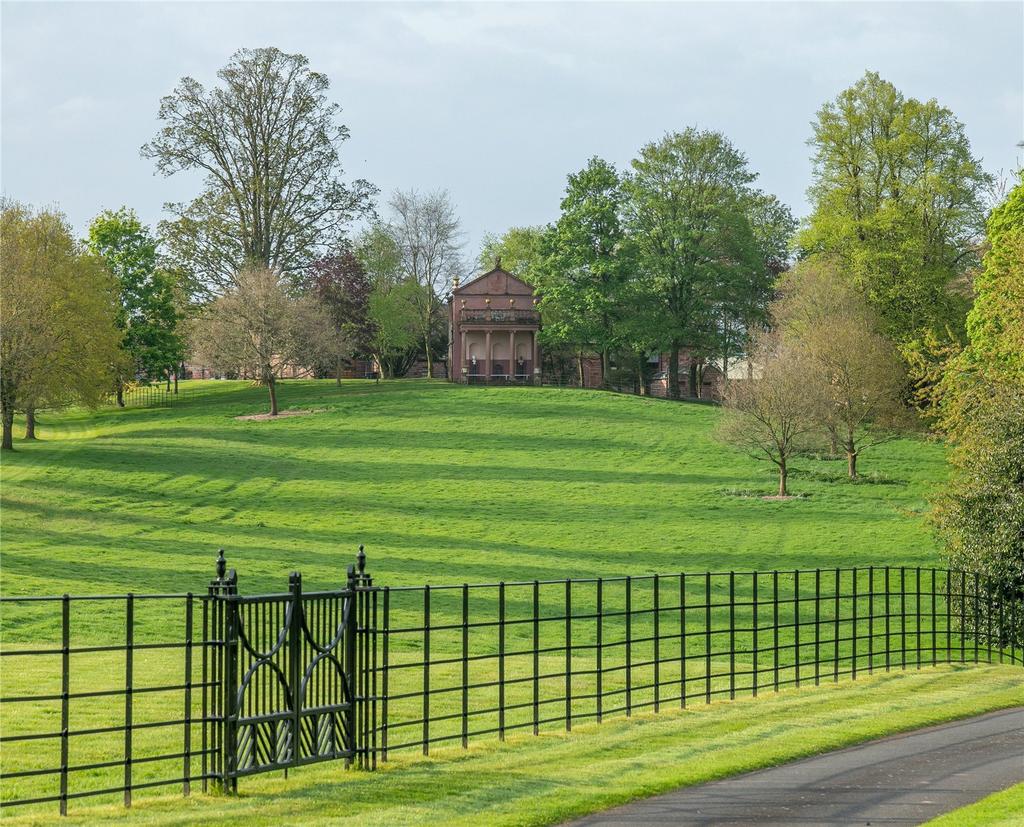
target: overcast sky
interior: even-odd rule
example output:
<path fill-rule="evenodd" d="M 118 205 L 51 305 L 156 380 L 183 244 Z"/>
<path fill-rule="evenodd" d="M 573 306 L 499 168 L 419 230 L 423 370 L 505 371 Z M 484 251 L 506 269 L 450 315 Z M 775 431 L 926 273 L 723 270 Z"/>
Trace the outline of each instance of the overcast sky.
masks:
<path fill-rule="evenodd" d="M 1024 137 L 1024 2 L 999 3 L 450 3 L 2 3 L 2 193 L 36 205 L 59 204 L 80 233 L 99 210 L 129 204 L 150 224 L 161 219 L 163 202 L 194 198 L 200 181 L 185 174 L 163 179 L 137 151 L 156 132 L 158 101 L 186 74 L 208 85 L 235 49 L 270 45 L 309 56 L 313 69 L 327 74 L 352 136 L 342 149 L 347 176 L 368 178 L 385 195 L 396 188 L 448 189 L 458 207 L 466 234 L 466 254 L 475 256 L 483 233 L 555 220 L 566 176 L 596 154 L 624 167 L 643 144 L 691 124 L 721 130 L 747 155 L 763 186 L 804 216 L 809 175 L 808 125 L 817 109 L 871 68 L 909 95 L 940 100 L 964 122 L 974 150 L 992 173 L 1017 166 Z"/>

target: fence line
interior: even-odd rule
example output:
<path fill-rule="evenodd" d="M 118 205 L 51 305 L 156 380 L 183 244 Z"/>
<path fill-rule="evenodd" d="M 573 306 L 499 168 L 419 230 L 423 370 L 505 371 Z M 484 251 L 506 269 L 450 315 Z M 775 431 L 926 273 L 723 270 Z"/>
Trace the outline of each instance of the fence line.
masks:
<path fill-rule="evenodd" d="M 459 744 L 521 731 L 538 732 L 645 711 L 657 711 L 898 669 L 919 669 L 942 663 L 1024 663 L 1024 594 L 1005 593 L 976 574 L 938 569 L 880 566 L 774 571 L 680 573 L 468 584 L 380 587 L 365 572 L 362 554 L 344 589 L 303 593 L 297 573 L 280 594 L 241 596 L 221 556 L 216 577 L 205 594 L 4 597 L 4 683 L 0 705 L 3 807 L 58 803 L 62 815 L 73 798 L 118 796 L 128 807 L 139 790 L 179 785 L 186 796 L 196 784 L 233 789 L 239 776 L 339 757 L 370 769 L 396 751 Z"/>

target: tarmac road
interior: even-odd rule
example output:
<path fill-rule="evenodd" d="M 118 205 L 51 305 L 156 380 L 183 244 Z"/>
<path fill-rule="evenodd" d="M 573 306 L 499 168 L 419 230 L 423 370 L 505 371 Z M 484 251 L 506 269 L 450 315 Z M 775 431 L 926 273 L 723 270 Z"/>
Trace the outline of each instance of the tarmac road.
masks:
<path fill-rule="evenodd" d="M 600 812 L 571 823 L 572 827 L 628 825 L 830 825 L 908 825 L 920 823 L 1024 781 L 1024 706 L 897 735 L 772 768 L 687 788 Z"/>

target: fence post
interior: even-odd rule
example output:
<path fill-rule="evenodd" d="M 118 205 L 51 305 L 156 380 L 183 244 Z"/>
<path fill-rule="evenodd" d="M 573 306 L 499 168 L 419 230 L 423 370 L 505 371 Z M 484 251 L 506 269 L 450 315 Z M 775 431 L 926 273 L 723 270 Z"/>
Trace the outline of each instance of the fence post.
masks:
<path fill-rule="evenodd" d="M 872 564 L 869 568 L 869 607 L 868 630 L 868 670 L 869 674 L 873 674 L 874 658 L 874 617 L 875 595 L 875 580 L 874 567 Z"/>
<path fill-rule="evenodd" d="M 632 605 L 631 601 L 632 589 L 632 576 L 626 575 L 625 582 L 625 672 L 626 682 L 625 693 L 626 717 L 631 716 L 632 708 Z"/>
<path fill-rule="evenodd" d="M 185 682 L 184 705 L 184 745 L 183 768 L 184 772 L 183 795 L 190 796 L 191 784 L 192 738 L 192 687 L 193 667 L 192 663 L 194 602 L 192 592 L 188 592 L 186 598 L 185 649 L 185 661 L 184 668 Z"/>
<path fill-rule="evenodd" d="M 729 686 L 730 700 L 735 699 L 735 688 L 736 684 L 735 677 L 735 579 L 735 572 L 730 570 L 729 575 L 729 651 Z"/>
<path fill-rule="evenodd" d="M 596 719 L 598 723 L 602 722 L 603 714 L 603 675 L 604 671 L 603 660 L 603 578 L 598 577 L 596 587 L 597 619 L 596 640 Z"/>
<path fill-rule="evenodd" d="M 301 689 L 302 673 L 301 663 L 303 646 L 302 615 L 303 610 L 301 572 L 293 571 L 289 576 L 290 607 L 288 637 L 288 656 L 292 738 L 291 765 L 298 766 L 301 750 L 301 717 L 302 695 Z"/>
<path fill-rule="evenodd" d="M 800 616 L 799 569 L 794 569 L 794 596 L 793 603 L 794 633 L 795 687 L 800 688 L 801 673 L 800 669 L 801 665 L 801 637 Z"/>
<path fill-rule="evenodd" d="M 125 722 L 124 733 L 124 807 L 130 807 L 132 799 L 132 763 L 133 707 L 133 665 L 134 643 L 134 597 L 130 592 L 126 598 L 125 697 L 124 718 Z"/>
<path fill-rule="evenodd" d="M 753 622 L 752 626 L 753 634 L 753 680 L 752 693 L 753 697 L 757 697 L 758 692 L 759 674 L 759 607 L 758 584 L 758 571 L 752 572 L 752 608 Z"/>
<path fill-rule="evenodd" d="M 383 632 L 382 655 L 382 691 L 381 740 L 381 760 L 385 762 L 388 760 L 388 725 L 389 667 L 390 609 L 390 590 L 386 585 L 383 590 Z"/>
<path fill-rule="evenodd" d="M 239 605 L 236 598 L 237 593 L 232 587 L 235 573 L 232 569 L 228 576 L 228 590 L 225 595 L 225 620 L 223 690 L 223 734 L 222 743 L 223 755 L 221 767 L 222 771 L 222 787 L 225 792 L 232 793 L 237 791 L 236 764 L 237 727 L 238 639 Z"/>
<path fill-rule="evenodd" d="M 679 653 L 680 665 L 680 704 L 681 708 L 686 708 L 686 635 L 686 600 L 685 573 L 680 573 L 680 583 L 679 587 L 680 605 L 680 649 Z"/>
<path fill-rule="evenodd" d="M 889 673 L 891 666 L 891 604 L 890 591 L 891 585 L 890 568 L 887 564 L 885 568 L 884 580 L 885 596 L 885 635 L 886 639 L 885 646 L 885 670 Z"/>
<path fill-rule="evenodd" d="M 814 643 L 815 658 L 814 663 L 814 676 L 815 686 L 820 685 L 820 612 L 821 590 L 821 572 L 820 568 L 816 568 L 815 573 L 815 603 L 814 622 L 815 626 Z"/>
<path fill-rule="evenodd" d="M 61 695 L 60 796 L 59 810 L 62 816 L 67 816 L 69 743 L 69 682 L 70 618 L 70 597 L 66 592 L 62 599 L 62 680 Z"/>
<path fill-rule="evenodd" d="M 423 692 L 422 727 L 423 743 L 422 748 L 424 756 L 429 755 L 430 691 L 430 597 L 431 589 L 429 584 L 424 586 L 423 619 L 423 667 L 422 684 Z"/>
<path fill-rule="evenodd" d="M 773 570 L 772 576 L 773 584 L 773 669 L 774 689 L 775 693 L 779 691 L 779 611 L 778 570 Z"/>
<path fill-rule="evenodd" d="M 857 567 L 853 567 L 852 572 L 852 631 L 851 638 L 852 642 L 851 659 L 851 678 L 856 681 L 857 673 L 857 654 L 858 632 L 858 572 Z"/>
<path fill-rule="evenodd" d="M 566 732 L 571 730 L 572 714 L 572 633 L 571 621 L 572 613 L 571 590 L 571 579 L 567 578 L 565 582 L 565 687 L 566 694 L 565 703 L 565 712 L 566 716 L 565 725 Z"/>
<path fill-rule="evenodd" d="M 499 585 L 499 598 L 498 602 L 499 620 L 499 637 L 498 684 L 499 700 L 498 704 L 499 726 L 499 740 L 505 741 L 505 717 L 506 713 L 505 680 L 506 614 L 506 603 L 505 584 L 503 580 Z"/>
<path fill-rule="evenodd" d="M 210 582 L 204 607 L 204 683 L 203 708 L 204 790 L 209 778 L 219 779 L 224 793 L 229 791 L 227 755 L 228 731 L 230 725 L 228 700 L 236 690 L 228 686 L 229 596 L 237 593 L 237 576 L 234 569 L 227 571 L 224 549 L 219 549 L 216 561 L 216 576 Z"/>
<path fill-rule="evenodd" d="M 464 583 L 461 590 L 462 606 L 461 641 L 461 676 L 462 680 L 461 693 L 461 741 L 463 749 L 468 748 L 468 686 L 469 682 L 468 669 L 469 627 L 469 589 L 468 584 Z"/>

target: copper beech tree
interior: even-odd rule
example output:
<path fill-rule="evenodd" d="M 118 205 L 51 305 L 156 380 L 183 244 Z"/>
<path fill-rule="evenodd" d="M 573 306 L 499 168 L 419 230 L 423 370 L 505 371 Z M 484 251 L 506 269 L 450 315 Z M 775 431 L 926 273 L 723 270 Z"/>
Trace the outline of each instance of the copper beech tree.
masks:
<path fill-rule="evenodd" d="M 307 366 L 337 360 L 340 351 L 347 349 L 347 342 L 334 325 L 324 307 L 312 295 L 292 296 L 282 275 L 268 268 L 255 267 L 241 270 L 235 277 L 235 283 L 205 309 L 196 321 L 193 334 L 193 351 L 197 358 L 217 370 L 249 378 L 269 389 L 270 416 L 278 415 L 277 381 L 285 367 L 293 365 Z"/>

